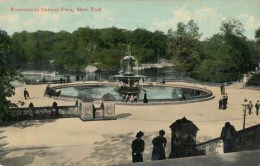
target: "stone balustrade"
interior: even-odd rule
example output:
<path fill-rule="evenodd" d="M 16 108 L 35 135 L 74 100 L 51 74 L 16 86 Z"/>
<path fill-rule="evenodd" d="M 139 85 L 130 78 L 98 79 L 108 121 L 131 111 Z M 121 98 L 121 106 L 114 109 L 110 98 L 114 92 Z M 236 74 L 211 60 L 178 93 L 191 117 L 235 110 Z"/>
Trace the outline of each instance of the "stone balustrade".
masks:
<path fill-rule="evenodd" d="M 260 124 L 254 126 L 238 131 L 237 132 L 237 136 L 236 140 L 235 145 L 233 148 L 234 153 L 235 152 L 247 150 L 259 150 L 260 148 Z M 202 155 L 215 154 L 220 153 L 221 149 L 223 154 L 223 143 L 220 137 L 217 138 L 201 143 L 197 144 L 196 146 L 197 152 L 198 150 L 198 155 Z"/>
<path fill-rule="evenodd" d="M 54 108 L 55 107 L 32 107 L 16 108 L 12 108 L 10 109 L 11 115 L 11 120 L 13 121 L 20 120 L 39 119 L 55 118 L 62 117 L 77 117 L 78 115 L 78 111 L 74 105 L 72 106 L 58 106 Z"/>

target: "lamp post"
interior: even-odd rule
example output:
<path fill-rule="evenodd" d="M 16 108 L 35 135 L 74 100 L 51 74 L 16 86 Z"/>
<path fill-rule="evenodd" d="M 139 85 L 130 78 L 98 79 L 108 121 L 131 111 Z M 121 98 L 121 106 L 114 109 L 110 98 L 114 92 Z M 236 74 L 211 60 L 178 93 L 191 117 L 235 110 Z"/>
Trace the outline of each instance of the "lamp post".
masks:
<path fill-rule="evenodd" d="M 245 129 L 245 125 L 246 115 L 246 111 L 248 107 L 247 99 L 246 98 L 242 104 L 242 109 L 244 114 L 242 115 L 244 116 L 243 121 L 243 129 Z"/>

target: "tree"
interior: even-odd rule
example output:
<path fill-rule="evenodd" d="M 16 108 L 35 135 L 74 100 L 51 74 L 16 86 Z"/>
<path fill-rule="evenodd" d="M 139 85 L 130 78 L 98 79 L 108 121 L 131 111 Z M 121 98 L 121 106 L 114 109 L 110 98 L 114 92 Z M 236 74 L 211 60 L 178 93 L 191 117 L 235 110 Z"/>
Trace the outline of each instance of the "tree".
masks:
<path fill-rule="evenodd" d="M 239 20 L 232 18 L 227 18 L 226 20 L 222 21 L 220 29 L 221 32 L 219 32 L 223 35 L 234 35 L 240 37 L 244 37 L 243 33 L 244 33 L 245 30 L 243 25 Z"/>
<path fill-rule="evenodd" d="M 237 80 L 243 74 L 253 70 L 259 61 L 259 52 L 256 45 L 253 41 L 249 41 L 243 34 L 244 30 L 243 26 L 238 20 L 228 19 L 223 21 L 220 28 L 220 33 L 201 43 L 199 51 L 201 62 L 196 68 L 193 74 L 194 77 L 201 80 L 213 82 L 225 82 Z"/>
<path fill-rule="evenodd" d="M 242 23 L 238 20 L 230 18 L 226 19 L 228 20 L 223 21 L 220 29 L 223 36 L 224 36 L 226 44 L 230 45 L 229 54 L 229 62 L 227 65 L 231 66 L 231 70 L 237 78 L 243 74 L 253 70 L 257 64 L 258 61 L 255 53 L 255 49 L 251 42 L 242 34 L 245 30 Z"/>
<path fill-rule="evenodd" d="M 82 70 L 89 64 L 99 67 L 112 68 L 119 68 L 121 59 L 125 56 L 125 48 L 128 43 L 132 43 L 133 47 L 133 54 L 140 63 L 156 63 L 158 54 L 163 58 L 169 58 L 165 48 L 167 48 L 166 41 L 167 37 L 164 33 L 159 31 L 151 32 L 147 30 L 139 28 L 133 31 L 113 27 L 100 29 L 95 29 L 88 27 L 82 27 L 71 33 L 65 31 L 61 31 L 57 33 L 46 31 L 29 32 L 25 31 L 19 33 L 17 32 L 12 35 L 13 52 L 12 57 L 13 62 L 19 67 L 29 64 L 37 64 L 37 67 L 44 65 L 52 60 L 55 66 L 63 68 L 64 66 L 67 70 L 74 71 Z"/>
<path fill-rule="evenodd" d="M 255 37 L 256 41 L 260 44 L 260 26 L 255 32 Z"/>
<path fill-rule="evenodd" d="M 199 62 L 200 61 L 198 51 L 198 47 L 199 39 L 201 36 L 201 34 L 199 34 L 199 28 L 198 28 L 196 23 L 192 20 L 190 20 L 187 25 L 181 22 L 177 24 L 177 30 L 174 32 L 171 30 L 168 31 L 168 41 L 169 53 L 172 57 L 175 68 L 178 70 L 186 73 L 186 75 L 191 73 L 196 66 Z"/>
<path fill-rule="evenodd" d="M 158 31 L 153 32 L 153 39 L 152 46 L 153 50 L 157 53 L 156 54 L 160 56 L 159 58 L 165 58 L 165 59 L 169 58 L 167 52 L 167 34 L 166 36 L 163 32 L 156 30 Z"/>
<path fill-rule="evenodd" d="M 196 78 L 197 79 L 210 82 L 224 82 L 228 80 L 229 79 L 234 79 L 233 76 L 234 76 L 232 72 L 230 62 L 229 51 L 231 47 L 225 42 L 225 38 L 219 34 L 217 34 L 212 37 L 200 43 L 199 52 L 201 60 L 201 62 L 195 69 L 192 76 Z"/>
<path fill-rule="evenodd" d="M 12 51 L 12 42 L 10 37 L 7 33 L 7 32 L 0 30 L 0 123 L 4 121 L 7 121 L 10 116 L 9 108 L 15 105 L 8 100 L 7 101 L 7 97 L 12 97 L 10 96 L 14 95 L 14 88 L 10 83 L 14 80 L 16 76 L 16 72 L 11 66 L 9 57 Z"/>
<path fill-rule="evenodd" d="M 75 64 L 75 60 L 78 59 L 72 55 L 74 55 L 74 46 L 75 42 L 73 40 L 72 36 L 69 32 L 63 31 L 61 31 L 55 34 L 55 42 L 53 45 L 53 56 L 54 64 L 58 66 L 65 66 L 67 69 L 74 68 L 70 66 L 72 66 Z"/>

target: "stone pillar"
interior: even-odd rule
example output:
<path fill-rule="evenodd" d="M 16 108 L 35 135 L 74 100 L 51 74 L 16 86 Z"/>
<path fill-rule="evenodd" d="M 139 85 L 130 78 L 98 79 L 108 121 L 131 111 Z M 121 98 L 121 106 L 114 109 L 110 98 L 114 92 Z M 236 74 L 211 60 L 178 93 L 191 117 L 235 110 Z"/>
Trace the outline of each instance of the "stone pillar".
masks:
<path fill-rule="evenodd" d="M 94 106 L 92 102 L 93 102 L 93 98 L 92 97 L 88 95 L 81 96 L 81 99 L 78 100 L 78 108 L 79 116 L 83 121 L 88 120 L 93 120 L 94 118 L 93 119 L 93 114 Z"/>
<path fill-rule="evenodd" d="M 116 100 L 114 96 L 108 93 L 106 94 L 104 94 L 101 99 L 103 100 L 104 108 L 104 119 L 107 120 L 114 120 L 116 119 L 115 110 L 115 102 Z"/>
<path fill-rule="evenodd" d="M 117 119 L 115 113 L 115 104 L 114 102 L 110 102 L 106 101 L 105 103 L 104 101 L 104 119 L 107 120 L 113 120 Z"/>
<path fill-rule="evenodd" d="M 172 132 L 171 141 L 171 150 L 169 158 L 179 158 L 184 157 L 195 156 L 196 154 L 195 145 L 196 147 L 196 135 L 198 130 L 199 130 L 195 124 L 192 121 L 188 120 L 184 117 L 183 118 L 175 121 L 170 127 Z"/>

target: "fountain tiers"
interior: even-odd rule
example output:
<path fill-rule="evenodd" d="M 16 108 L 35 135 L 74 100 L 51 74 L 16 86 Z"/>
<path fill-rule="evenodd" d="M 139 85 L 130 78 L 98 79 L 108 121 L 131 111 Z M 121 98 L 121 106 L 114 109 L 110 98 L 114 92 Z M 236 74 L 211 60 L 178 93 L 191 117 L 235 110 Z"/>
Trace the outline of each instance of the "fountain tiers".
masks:
<path fill-rule="evenodd" d="M 141 87 L 139 87 L 139 83 L 140 79 L 144 79 L 146 77 L 141 75 L 128 76 L 120 75 L 116 75 L 113 77 L 120 81 L 124 83 L 124 85 L 120 85 L 122 86 L 116 88 L 115 90 L 121 93 L 122 94 L 139 94 L 141 89 Z M 136 82 L 136 86 L 132 86 L 135 84 Z"/>
<path fill-rule="evenodd" d="M 141 89 L 139 86 L 139 81 L 142 79 L 146 78 L 146 76 L 140 75 L 135 75 L 133 68 L 136 61 L 136 60 L 131 54 L 131 47 L 129 44 L 127 47 L 126 56 L 121 60 L 122 70 L 121 75 L 116 75 L 115 74 L 114 79 L 119 80 L 121 84 L 120 87 L 116 88 L 115 90 L 122 94 L 139 94 Z"/>

